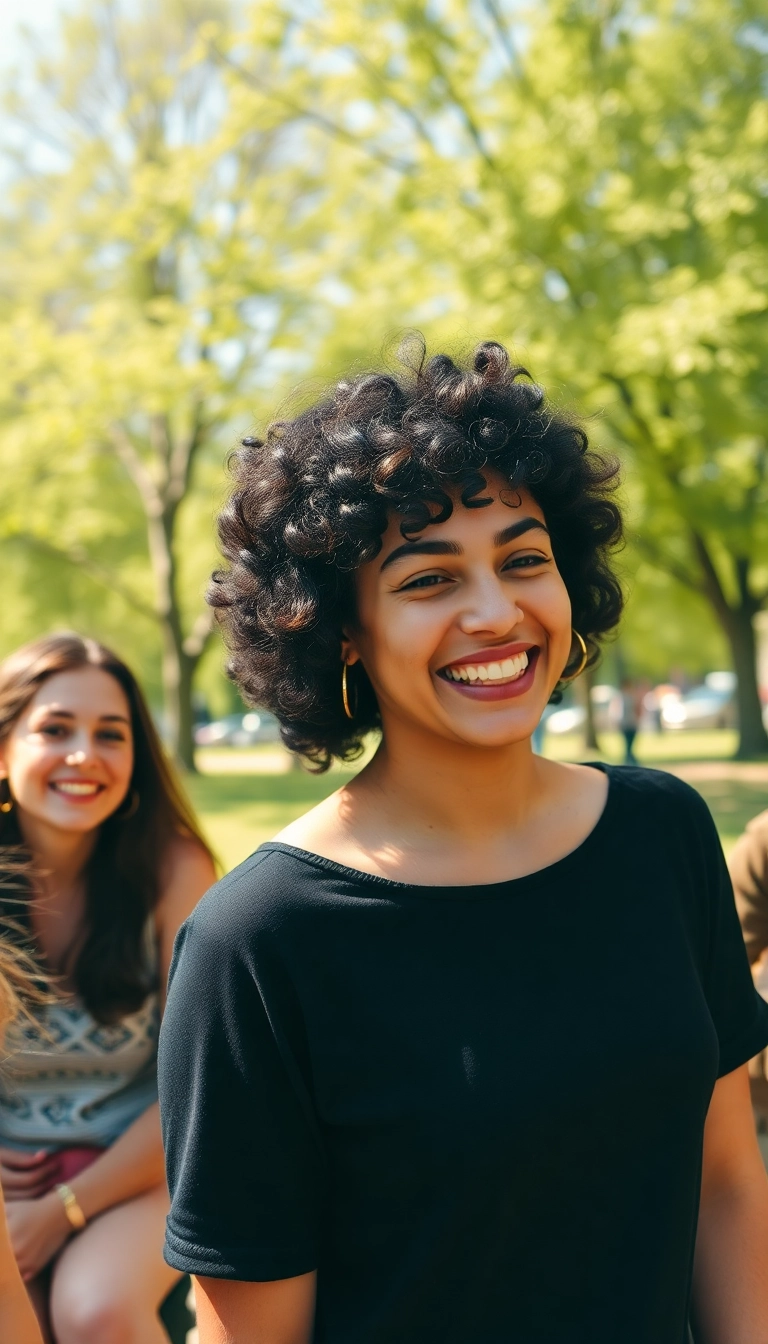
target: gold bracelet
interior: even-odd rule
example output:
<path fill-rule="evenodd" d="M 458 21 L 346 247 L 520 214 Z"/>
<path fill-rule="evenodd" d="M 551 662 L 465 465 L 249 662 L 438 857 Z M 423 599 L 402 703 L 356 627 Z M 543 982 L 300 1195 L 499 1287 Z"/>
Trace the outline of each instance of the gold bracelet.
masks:
<path fill-rule="evenodd" d="M 55 1185 L 55 1191 L 61 1200 L 68 1220 L 73 1230 L 80 1232 L 85 1228 L 87 1220 L 83 1211 L 78 1202 L 74 1193 L 68 1185 L 63 1183 Z"/>

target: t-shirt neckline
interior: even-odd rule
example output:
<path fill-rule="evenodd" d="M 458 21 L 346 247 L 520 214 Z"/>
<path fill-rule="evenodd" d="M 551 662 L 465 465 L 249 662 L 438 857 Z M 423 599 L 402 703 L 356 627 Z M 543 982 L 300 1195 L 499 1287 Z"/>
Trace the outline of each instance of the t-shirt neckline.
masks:
<path fill-rule="evenodd" d="M 312 851 L 274 840 L 265 842 L 257 848 L 256 854 L 274 851 L 289 854 L 301 861 L 357 885 L 383 889 L 395 894 L 420 898 L 463 899 L 491 899 L 508 894 L 513 888 L 517 893 L 528 887 L 535 887 L 567 876 L 570 869 L 580 867 L 590 859 L 595 846 L 600 844 L 606 828 L 611 825 L 617 802 L 616 774 L 614 768 L 603 762 L 582 762 L 592 768 L 596 768 L 607 776 L 608 788 L 604 806 L 593 828 L 575 848 L 554 862 L 530 873 L 492 883 L 480 884 L 442 885 L 408 883 L 344 865 Z"/>

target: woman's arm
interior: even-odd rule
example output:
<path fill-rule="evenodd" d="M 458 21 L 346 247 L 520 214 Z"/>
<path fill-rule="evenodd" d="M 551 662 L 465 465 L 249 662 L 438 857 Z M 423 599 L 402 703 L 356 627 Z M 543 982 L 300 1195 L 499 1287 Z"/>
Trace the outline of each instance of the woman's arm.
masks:
<path fill-rule="evenodd" d="M 199 1337 L 199 1344 L 309 1344 L 311 1339 L 315 1305 L 316 1273 L 309 1273 L 297 1277 L 270 1282 L 243 1282 L 210 1278 L 194 1278 Z"/>
<path fill-rule="evenodd" d="M 756 1138 L 746 1064 L 717 1081 L 705 1125 L 701 1199 L 694 1271 L 694 1307 L 697 1327 L 696 1340 L 702 1344 L 754 1344 L 768 1337 L 768 1182 Z"/>
<path fill-rule="evenodd" d="M 42 1344 L 42 1337 L 28 1296 L 23 1284 L 10 1242 L 0 1193 L 0 1340 L 15 1344 Z"/>

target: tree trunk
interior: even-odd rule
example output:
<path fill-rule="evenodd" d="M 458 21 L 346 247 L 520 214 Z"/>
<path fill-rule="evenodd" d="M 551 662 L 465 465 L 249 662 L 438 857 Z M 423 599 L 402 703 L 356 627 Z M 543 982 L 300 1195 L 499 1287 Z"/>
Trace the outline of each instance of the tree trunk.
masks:
<path fill-rule="evenodd" d="M 736 754 L 736 759 L 747 759 L 768 755 L 768 736 L 763 721 L 757 678 L 756 642 L 753 621 L 760 607 L 760 602 L 750 590 L 750 563 L 748 557 L 741 555 L 732 556 L 738 597 L 737 603 L 733 604 L 727 599 L 708 548 L 702 536 L 692 530 L 691 538 L 704 577 L 703 592 L 710 602 L 730 645 L 733 666 L 737 679 L 737 701 L 739 717 L 739 742 Z"/>
<path fill-rule="evenodd" d="M 574 690 L 576 702 L 585 710 L 584 733 L 585 750 L 590 751 L 599 751 L 599 746 L 596 733 L 592 703 L 590 694 L 594 680 L 593 669 L 589 668 L 574 682 Z"/>
<path fill-rule="evenodd" d="M 753 624 L 753 611 L 751 605 L 747 608 L 731 608 L 730 618 L 724 627 L 731 649 L 734 670 L 737 677 L 737 699 L 739 719 L 739 742 L 736 755 L 737 759 L 747 759 L 768 755 L 768 736 L 763 721 L 757 678 L 755 634 Z"/>
<path fill-rule="evenodd" d="M 162 644 L 162 677 L 166 732 L 173 755 L 183 770 L 195 771 L 192 694 L 194 674 L 212 629 L 209 616 L 203 616 L 188 637 L 184 636 L 178 592 L 178 577 L 174 548 L 174 536 L 178 510 L 188 488 L 193 458 L 203 439 L 198 407 L 192 431 L 174 444 L 171 437 L 166 416 L 153 417 L 150 425 L 149 440 L 156 462 L 161 464 L 163 484 L 159 485 L 136 448 L 126 428 L 118 423 L 112 426 L 112 444 L 140 494 L 145 514 L 149 556 L 155 584 L 155 613 L 160 627 Z"/>
<path fill-rule="evenodd" d="M 184 651 L 178 619 L 173 619 L 173 612 L 169 618 L 161 616 L 163 646 L 162 667 L 162 677 L 165 721 L 167 738 L 174 757 L 183 770 L 192 772 L 196 770 L 194 750 L 192 694 L 194 675 L 198 659 L 189 657 Z"/>
<path fill-rule="evenodd" d="M 157 612 L 162 634 L 162 676 L 166 730 L 172 754 L 182 769 L 192 772 L 196 770 L 194 749 L 192 696 L 193 680 L 198 658 L 186 653 L 177 588 L 177 573 L 173 547 L 173 537 L 176 508 L 148 511 L 147 524 L 150 556 L 154 573 L 157 596 Z"/>

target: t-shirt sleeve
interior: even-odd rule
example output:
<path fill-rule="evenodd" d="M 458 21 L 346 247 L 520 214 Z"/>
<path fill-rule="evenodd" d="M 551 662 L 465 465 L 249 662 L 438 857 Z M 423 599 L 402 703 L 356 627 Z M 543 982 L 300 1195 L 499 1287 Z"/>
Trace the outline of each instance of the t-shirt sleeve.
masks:
<path fill-rule="evenodd" d="M 706 940 L 704 963 L 704 987 L 709 1009 L 717 1032 L 720 1048 L 719 1078 L 726 1075 L 750 1059 L 768 1044 L 768 1006 L 755 990 L 736 909 L 731 881 L 715 826 L 706 804 L 696 795 L 697 820 L 707 893 Z"/>
<path fill-rule="evenodd" d="M 165 1258 L 173 1268 L 199 1275 L 249 1281 L 276 1280 L 309 1272 L 317 1266 L 318 1227 L 325 1183 L 325 1163 L 302 1058 L 298 1013 L 280 974 L 260 966 L 257 936 L 238 927 L 231 910 L 217 911 L 215 887 L 179 933 L 173 959 L 159 1051 L 160 1104 L 171 1205 L 166 1231 Z"/>

